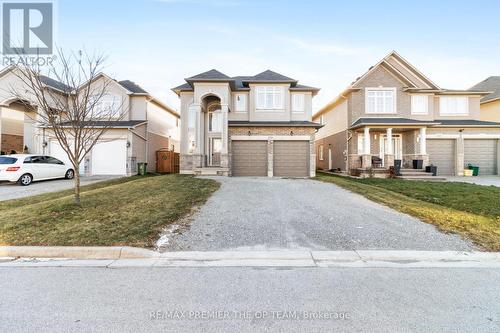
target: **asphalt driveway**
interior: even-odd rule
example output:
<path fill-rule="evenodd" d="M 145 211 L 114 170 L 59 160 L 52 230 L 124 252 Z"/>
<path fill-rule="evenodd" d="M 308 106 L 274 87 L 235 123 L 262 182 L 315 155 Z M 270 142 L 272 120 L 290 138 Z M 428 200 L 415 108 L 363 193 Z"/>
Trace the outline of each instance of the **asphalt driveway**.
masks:
<path fill-rule="evenodd" d="M 294 179 L 273 179 L 261 178 L 221 177 L 215 179 L 223 184 L 200 210 L 187 219 L 175 231 L 172 227 L 166 232 L 161 250 L 262 250 L 285 249 L 345 250 L 374 249 L 441 250 L 474 250 L 472 243 L 462 239 L 456 235 L 442 233 L 433 226 L 352 193 L 335 185 L 312 180 Z"/>
<path fill-rule="evenodd" d="M 17 184 L 7 183 L 0 183 L 0 201 L 21 198 L 46 193 L 59 191 L 69 189 L 73 187 L 74 182 L 73 180 L 59 179 L 54 180 L 50 180 L 35 182 L 28 186 L 21 186 Z M 83 186 L 102 181 L 120 177 L 123 176 L 90 176 L 90 177 L 81 177 L 81 185 Z"/>

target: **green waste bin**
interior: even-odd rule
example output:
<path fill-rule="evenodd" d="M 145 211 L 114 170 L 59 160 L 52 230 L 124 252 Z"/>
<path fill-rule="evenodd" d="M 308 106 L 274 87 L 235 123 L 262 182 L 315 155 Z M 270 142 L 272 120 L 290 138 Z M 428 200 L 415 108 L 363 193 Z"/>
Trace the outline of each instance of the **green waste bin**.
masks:
<path fill-rule="evenodd" d="M 138 175 L 142 175 L 143 176 L 147 174 L 147 163 L 138 163 Z"/>
<path fill-rule="evenodd" d="M 470 164 L 468 165 L 468 169 L 473 170 L 473 176 L 478 176 L 479 172 L 479 166 L 475 166 Z"/>

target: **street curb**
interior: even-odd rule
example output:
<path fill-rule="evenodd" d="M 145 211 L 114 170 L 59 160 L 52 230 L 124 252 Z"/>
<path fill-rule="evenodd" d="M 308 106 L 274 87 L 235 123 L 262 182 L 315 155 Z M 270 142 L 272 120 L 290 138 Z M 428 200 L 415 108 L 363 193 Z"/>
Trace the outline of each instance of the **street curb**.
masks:
<path fill-rule="evenodd" d="M 161 253 L 142 248 L 124 246 L 122 247 L 101 247 L 97 246 L 87 247 L 55 246 L 0 246 L 0 257 L 29 258 L 59 258 L 82 259 L 108 259 L 112 260 L 123 259 L 137 259 L 154 258 L 158 257 Z"/>
<path fill-rule="evenodd" d="M 500 265 L 500 252 L 427 251 L 365 250 L 341 251 L 277 250 L 269 251 L 190 251 L 168 252 L 161 253 L 142 248 L 124 246 L 120 247 L 76 247 L 58 246 L 54 247 L 32 246 L 0 246 L 0 265 L 5 265 L 21 258 L 32 258 L 66 260 L 100 260 L 114 260 L 113 266 L 120 266 L 120 261 L 134 265 L 133 259 L 150 261 L 155 266 L 298 266 L 302 267 L 311 266 L 353 266 L 360 267 L 369 265 L 396 265 L 417 266 L 421 263 L 438 266 L 442 264 L 491 264 Z"/>

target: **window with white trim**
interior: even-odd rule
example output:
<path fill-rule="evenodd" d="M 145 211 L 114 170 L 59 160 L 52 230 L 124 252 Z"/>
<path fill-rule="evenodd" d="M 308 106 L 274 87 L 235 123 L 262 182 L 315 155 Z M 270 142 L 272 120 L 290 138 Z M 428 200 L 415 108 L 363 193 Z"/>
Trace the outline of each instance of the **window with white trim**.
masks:
<path fill-rule="evenodd" d="M 209 112 L 209 131 L 212 132 L 222 132 L 222 115 L 219 110 L 214 112 Z"/>
<path fill-rule="evenodd" d="M 378 114 L 389 114 L 396 113 L 395 103 L 396 101 L 396 92 L 395 88 L 366 88 L 366 100 L 365 113 Z"/>
<path fill-rule="evenodd" d="M 262 87 L 256 87 L 256 108 L 262 110 L 274 110 L 283 109 L 283 99 L 284 91 L 283 87 L 279 86 L 266 86 Z"/>
<path fill-rule="evenodd" d="M 429 99 L 428 95 L 411 95 L 411 114 L 416 115 L 427 115 L 428 113 L 428 103 Z"/>
<path fill-rule="evenodd" d="M 440 96 L 439 101 L 440 99 L 439 113 L 443 116 L 469 115 L 468 97 L 464 96 Z"/>
<path fill-rule="evenodd" d="M 118 118 L 120 115 L 120 107 L 122 102 L 119 96 L 111 95 L 104 95 L 100 97 L 95 97 L 96 99 L 99 98 L 98 102 L 94 106 L 92 113 L 91 118 L 95 119 L 104 118 Z"/>
<path fill-rule="evenodd" d="M 319 150 L 318 154 L 319 156 L 319 160 L 322 160 L 320 161 L 324 160 L 324 152 L 323 154 L 324 147 L 323 145 L 319 145 L 318 150 Z"/>
<path fill-rule="evenodd" d="M 292 94 L 292 111 L 295 112 L 303 112 L 305 109 L 305 104 L 304 106 L 305 100 L 305 95 L 303 94 Z"/>
<path fill-rule="evenodd" d="M 247 95 L 245 94 L 236 94 L 235 97 L 235 111 L 238 112 L 246 112 L 247 110 Z"/>

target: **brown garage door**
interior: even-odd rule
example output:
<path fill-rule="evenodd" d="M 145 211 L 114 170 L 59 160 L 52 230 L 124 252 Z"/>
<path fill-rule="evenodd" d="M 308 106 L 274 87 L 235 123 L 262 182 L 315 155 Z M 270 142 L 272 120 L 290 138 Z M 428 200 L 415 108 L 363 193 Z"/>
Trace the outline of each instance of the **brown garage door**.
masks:
<path fill-rule="evenodd" d="M 232 141 L 232 176 L 267 176 L 267 141 Z"/>
<path fill-rule="evenodd" d="M 479 171 L 480 175 L 493 175 L 497 174 L 497 139 L 468 139 L 464 141 L 464 157 L 465 165 L 471 164 L 479 166 Z"/>
<path fill-rule="evenodd" d="M 309 177 L 309 141 L 274 141 L 273 151 L 274 159 L 273 163 L 274 169 L 274 176 L 289 177 Z"/>
<path fill-rule="evenodd" d="M 455 163 L 455 140 L 451 139 L 427 139 L 427 152 L 429 156 L 429 160 L 430 164 L 437 166 L 437 175 L 455 175 L 455 169 L 454 167 Z"/>

